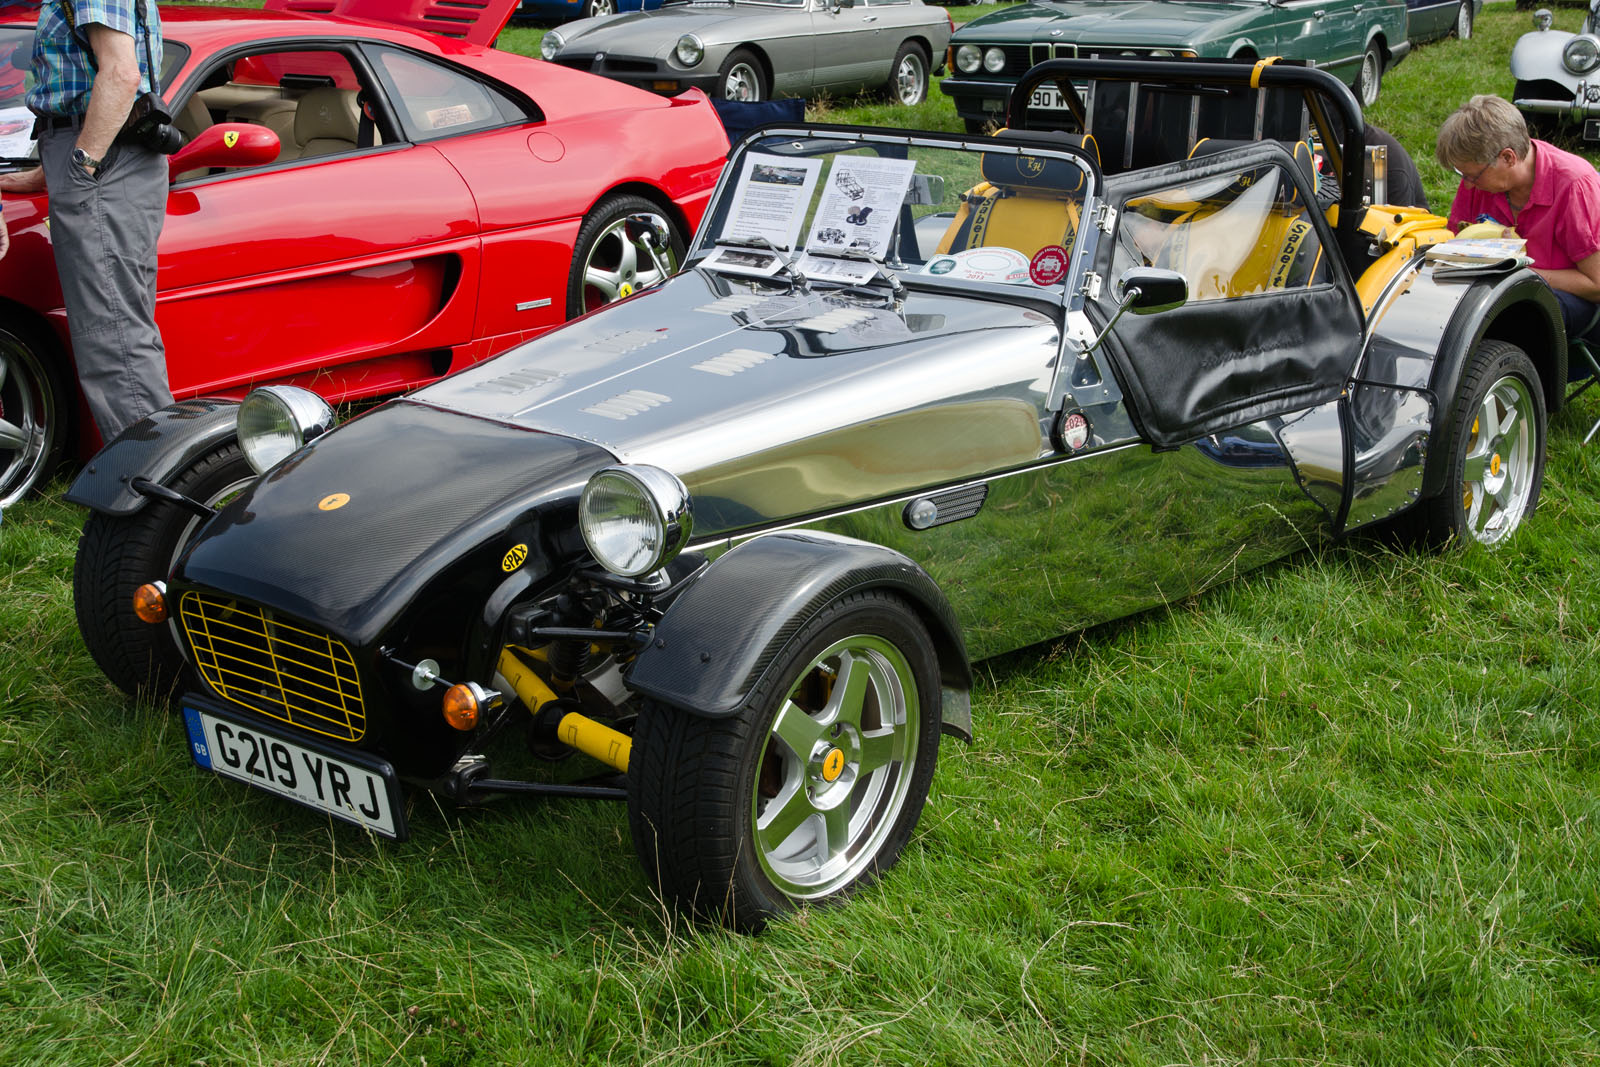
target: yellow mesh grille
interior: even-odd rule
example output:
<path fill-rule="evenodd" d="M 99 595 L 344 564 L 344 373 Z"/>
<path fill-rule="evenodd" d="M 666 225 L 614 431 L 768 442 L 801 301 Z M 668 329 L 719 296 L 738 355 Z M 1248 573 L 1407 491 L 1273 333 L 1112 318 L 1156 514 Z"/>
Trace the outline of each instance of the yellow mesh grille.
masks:
<path fill-rule="evenodd" d="M 345 645 L 331 636 L 272 616 L 251 605 L 190 590 L 180 600 L 180 620 L 193 652 L 194 663 L 207 684 L 218 694 L 286 723 L 341 741 L 358 741 L 365 733 L 365 715 L 356 663 Z"/>

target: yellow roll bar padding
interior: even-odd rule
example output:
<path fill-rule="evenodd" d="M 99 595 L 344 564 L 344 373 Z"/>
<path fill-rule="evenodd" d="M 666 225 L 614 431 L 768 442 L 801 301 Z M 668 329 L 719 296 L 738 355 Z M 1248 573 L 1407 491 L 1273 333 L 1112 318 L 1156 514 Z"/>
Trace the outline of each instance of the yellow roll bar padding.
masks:
<path fill-rule="evenodd" d="M 1274 64 L 1283 57 L 1277 56 L 1271 56 L 1259 60 L 1255 65 L 1252 72 L 1250 85 L 1253 90 L 1260 87 L 1260 78 L 1262 70 L 1267 66 Z"/>
<path fill-rule="evenodd" d="M 557 740 L 626 773 L 631 753 L 631 738 L 583 715 L 573 712 L 562 717 L 557 726 Z M 497 666 L 498 671 L 510 684 L 518 697 L 530 711 L 536 713 L 545 705 L 559 699 L 549 686 L 508 647 L 502 650 Z"/>

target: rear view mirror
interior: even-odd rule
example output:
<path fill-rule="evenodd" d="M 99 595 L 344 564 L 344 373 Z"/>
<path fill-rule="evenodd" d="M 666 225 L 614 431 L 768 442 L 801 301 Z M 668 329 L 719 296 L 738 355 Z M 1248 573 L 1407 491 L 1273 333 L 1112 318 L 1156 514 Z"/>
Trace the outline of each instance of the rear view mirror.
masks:
<path fill-rule="evenodd" d="M 186 171 L 225 167 L 260 166 L 277 160 L 281 147 L 278 136 L 267 127 L 244 123 L 221 123 L 209 127 L 195 136 L 186 146 L 169 157 L 169 176 L 173 177 Z"/>
<path fill-rule="evenodd" d="M 1187 300 L 1187 283 L 1184 275 L 1171 270 L 1148 267 L 1137 267 L 1128 269 L 1117 282 L 1119 301 L 1125 309 L 1141 315 L 1166 311 L 1182 306 Z"/>

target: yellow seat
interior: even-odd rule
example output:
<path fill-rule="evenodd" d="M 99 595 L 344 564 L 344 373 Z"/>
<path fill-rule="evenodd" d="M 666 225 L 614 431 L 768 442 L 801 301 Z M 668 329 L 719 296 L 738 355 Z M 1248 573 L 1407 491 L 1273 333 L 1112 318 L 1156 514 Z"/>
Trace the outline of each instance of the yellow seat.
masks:
<path fill-rule="evenodd" d="M 983 181 L 961 196 L 961 204 L 938 246 L 937 253 L 948 254 L 985 246 L 1008 247 L 1030 258 L 1051 244 L 1069 248 L 1079 219 L 1085 172 L 1059 159 L 1022 154 L 985 153 L 980 157 Z M 1043 147 L 1070 146 L 1086 150 L 1098 163 L 1098 153 L 1092 135 L 1034 134 L 1025 139 L 1003 130 L 994 135 L 999 141 Z"/>

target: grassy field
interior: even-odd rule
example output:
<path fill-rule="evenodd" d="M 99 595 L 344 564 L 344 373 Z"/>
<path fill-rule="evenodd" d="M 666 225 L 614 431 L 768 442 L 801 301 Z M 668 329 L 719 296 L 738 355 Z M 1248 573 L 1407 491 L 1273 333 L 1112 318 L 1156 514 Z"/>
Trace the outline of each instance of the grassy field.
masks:
<path fill-rule="evenodd" d="M 1316 549 L 1176 606 L 979 666 L 974 746 L 946 745 L 921 828 L 895 872 L 846 906 L 803 913 L 752 939 L 684 922 L 654 901 L 634 862 L 622 807 L 548 801 L 465 811 L 418 804 L 410 843 L 388 845 L 192 768 L 179 721 L 161 709 L 133 706 L 99 676 L 76 634 L 69 598 L 79 513 L 53 496 L 6 511 L 0 539 L 0 1066 L 60 1064 L 942 1064 L 1570 1064 L 1600 1061 L 1600 721 L 1591 717 L 1600 682 L 1600 445 L 1579 445 L 1600 401 L 1588 396 L 1551 424 L 1544 502 L 1510 548 L 1417 555 L 1362 541 Z M 1472 40 L 1422 48 L 1388 78 L 1375 118 L 1412 147 L 1437 205 L 1452 188 L 1432 162 L 1430 132 L 1471 91 L 1510 91 L 1505 56 L 1528 16 L 1491 5 Z M 909 116 L 845 101 L 816 108 L 827 117 L 954 128 L 954 114 L 940 94 Z"/>

